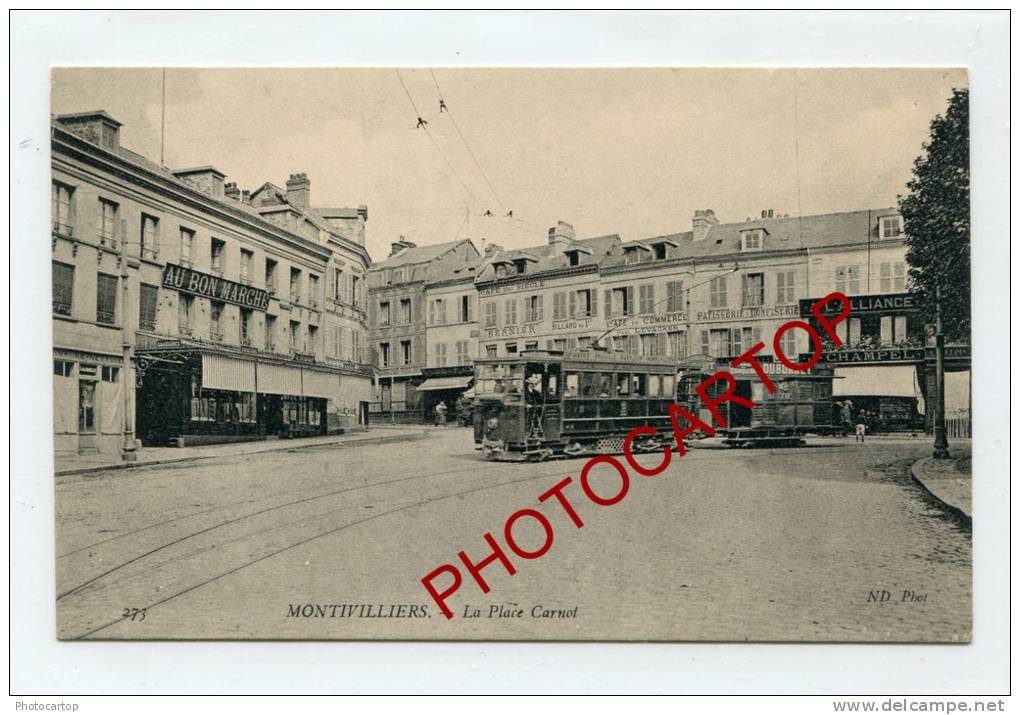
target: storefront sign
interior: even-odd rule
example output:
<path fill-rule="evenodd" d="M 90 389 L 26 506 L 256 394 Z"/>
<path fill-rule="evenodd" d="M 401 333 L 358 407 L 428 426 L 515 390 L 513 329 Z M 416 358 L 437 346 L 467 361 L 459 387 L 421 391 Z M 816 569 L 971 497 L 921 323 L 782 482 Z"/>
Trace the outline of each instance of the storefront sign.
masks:
<path fill-rule="evenodd" d="M 859 349 L 837 350 L 823 353 L 822 359 L 824 363 L 835 364 L 890 363 L 910 363 L 922 361 L 925 357 L 925 348 L 881 348 L 879 349 Z M 803 362 L 811 358 L 811 353 L 800 354 L 799 360 Z"/>
<path fill-rule="evenodd" d="M 474 376 L 474 369 L 472 365 L 460 365 L 458 366 L 451 366 L 428 368 L 422 368 L 422 376 L 426 378 L 441 377 Z"/>
<path fill-rule="evenodd" d="M 592 328 L 593 318 L 580 318 L 582 319 L 552 320 L 552 330 L 555 332 L 565 332 L 579 330 L 589 330 Z"/>
<path fill-rule="evenodd" d="M 505 338 L 536 335 L 536 325 L 531 324 L 522 326 L 508 326 L 500 328 L 485 328 L 485 338 L 490 339 Z"/>
<path fill-rule="evenodd" d="M 859 315 L 863 313 L 881 313 L 885 312 L 900 313 L 917 310 L 916 297 L 909 293 L 898 293 L 894 294 L 886 294 L 859 296 L 848 296 L 850 302 L 852 315 Z M 801 317 L 810 317 L 812 305 L 820 299 L 810 298 L 799 300 L 799 311 Z M 837 315 L 842 307 L 837 301 L 832 301 L 823 308 L 823 315 Z"/>
<path fill-rule="evenodd" d="M 170 288 L 187 293 L 263 311 L 268 308 L 270 295 L 268 291 L 196 271 L 174 264 L 167 264 L 164 270 L 162 285 L 166 288 Z"/>
<path fill-rule="evenodd" d="M 771 318 L 794 317 L 801 315 L 797 306 L 793 305 L 783 306 L 764 306 L 744 307 L 736 309 L 723 308 L 698 311 L 696 315 L 698 322 L 707 322 Z"/>
<path fill-rule="evenodd" d="M 544 280 L 536 279 L 491 286 L 479 289 L 479 295 L 482 297 L 539 289 L 544 287 Z"/>
<path fill-rule="evenodd" d="M 674 313 L 640 315 L 614 318 L 608 318 L 606 322 L 608 328 L 615 328 L 624 326 L 628 327 L 657 326 L 662 326 L 673 329 L 687 323 L 687 318 L 686 313 L 682 312 L 672 312 Z"/>

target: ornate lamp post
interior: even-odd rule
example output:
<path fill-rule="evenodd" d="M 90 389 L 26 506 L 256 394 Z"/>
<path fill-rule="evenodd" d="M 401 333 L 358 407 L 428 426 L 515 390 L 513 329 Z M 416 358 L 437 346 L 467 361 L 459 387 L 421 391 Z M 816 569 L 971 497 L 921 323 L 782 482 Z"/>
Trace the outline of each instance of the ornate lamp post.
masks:
<path fill-rule="evenodd" d="M 936 286 L 936 322 L 935 343 L 936 365 L 936 394 L 933 425 L 934 439 L 933 459 L 946 459 L 950 458 L 949 446 L 946 438 L 945 417 L 945 390 L 944 367 L 944 338 L 940 302 L 940 289 Z"/>

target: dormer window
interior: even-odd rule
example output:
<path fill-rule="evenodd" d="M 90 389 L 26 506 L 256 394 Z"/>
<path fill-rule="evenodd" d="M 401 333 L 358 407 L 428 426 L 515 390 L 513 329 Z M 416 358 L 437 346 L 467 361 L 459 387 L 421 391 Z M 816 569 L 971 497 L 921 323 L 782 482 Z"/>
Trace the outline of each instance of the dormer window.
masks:
<path fill-rule="evenodd" d="M 764 239 L 764 230 L 760 229 L 742 231 L 741 242 L 741 252 L 754 251 L 759 251 L 763 249 Z"/>
<path fill-rule="evenodd" d="M 566 253 L 569 266 L 575 266 L 579 265 L 579 255 L 580 255 L 578 251 L 570 251 Z"/>
<path fill-rule="evenodd" d="M 516 259 L 513 263 L 515 267 L 517 274 L 522 274 L 526 272 L 527 266 L 527 260 L 522 258 L 523 259 Z"/>
<path fill-rule="evenodd" d="M 507 276 L 507 265 L 504 263 L 498 263 L 495 267 L 496 276 L 501 278 Z"/>
<path fill-rule="evenodd" d="M 903 234 L 903 230 L 902 217 L 898 215 L 883 217 L 879 219 L 879 238 L 884 239 L 897 238 Z"/>
<path fill-rule="evenodd" d="M 625 264 L 635 264 L 652 259 L 652 250 L 648 245 L 636 241 L 632 241 L 623 245 Z"/>
<path fill-rule="evenodd" d="M 653 246 L 655 260 L 665 260 L 667 256 L 667 247 L 665 243 L 658 243 Z"/>

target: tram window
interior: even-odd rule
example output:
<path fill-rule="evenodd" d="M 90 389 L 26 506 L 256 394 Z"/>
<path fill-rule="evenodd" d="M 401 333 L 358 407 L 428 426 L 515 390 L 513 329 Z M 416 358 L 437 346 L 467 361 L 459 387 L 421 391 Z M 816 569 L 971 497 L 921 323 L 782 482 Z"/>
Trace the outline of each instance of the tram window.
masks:
<path fill-rule="evenodd" d="M 577 397 L 579 394 L 579 377 L 578 373 L 567 373 L 565 376 L 565 397 Z"/>
<path fill-rule="evenodd" d="M 580 379 L 581 383 L 581 395 L 584 397 L 591 397 L 596 394 L 597 382 L 599 377 L 598 373 L 581 373 Z"/>
<path fill-rule="evenodd" d="M 632 395 L 636 397 L 644 396 L 647 394 L 646 389 L 646 376 L 642 374 L 635 374 L 631 376 L 632 384 Z"/>
<path fill-rule="evenodd" d="M 648 397 L 661 397 L 662 380 L 661 376 L 657 375 L 648 375 Z"/>
<path fill-rule="evenodd" d="M 628 395 L 630 390 L 630 375 L 626 373 L 618 373 L 616 382 L 617 390 L 617 394 L 622 395 Z"/>
<path fill-rule="evenodd" d="M 558 376 L 551 373 L 547 375 L 546 386 L 546 394 L 547 398 L 558 398 L 559 394 L 559 385 Z"/>
<path fill-rule="evenodd" d="M 675 379 L 673 375 L 662 376 L 662 395 L 672 400 L 676 397 L 674 383 Z"/>
<path fill-rule="evenodd" d="M 760 403 L 764 401 L 764 385 L 757 381 L 753 381 L 751 386 L 752 388 L 751 400 L 756 403 Z"/>

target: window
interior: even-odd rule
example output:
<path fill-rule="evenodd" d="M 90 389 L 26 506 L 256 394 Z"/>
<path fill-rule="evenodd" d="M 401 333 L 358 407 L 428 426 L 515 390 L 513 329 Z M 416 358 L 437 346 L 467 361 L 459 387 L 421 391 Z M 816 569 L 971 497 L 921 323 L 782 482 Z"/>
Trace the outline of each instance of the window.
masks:
<path fill-rule="evenodd" d="M 640 343 L 641 355 L 648 357 L 660 357 L 665 356 L 666 342 L 666 333 L 651 333 L 640 335 Z"/>
<path fill-rule="evenodd" d="M 777 293 L 776 302 L 779 304 L 786 304 L 795 302 L 796 298 L 795 285 L 795 271 L 786 271 L 777 273 Z"/>
<path fill-rule="evenodd" d="M 294 353 L 300 351 L 300 322 L 294 321 L 290 321 L 289 328 L 289 346 L 290 352 Z"/>
<path fill-rule="evenodd" d="M 731 346 L 731 339 L 732 333 L 728 327 L 723 329 L 714 329 L 707 331 L 702 331 L 708 335 L 707 353 L 712 356 L 717 357 L 728 357 L 734 355 Z"/>
<path fill-rule="evenodd" d="M 403 282 L 403 269 L 399 268 L 396 268 L 391 270 L 391 283 L 399 283 Z"/>
<path fill-rule="evenodd" d="M 667 300 L 666 313 L 672 313 L 684 311 L 683 298 L 683 283 L 680 281 L 670 281 L 666 283 L 667 295 Z"/>
<path fill-rule="evenodd" d="M 276 350 L 276 316 L 266 315 L 265 318 L 265 334 L 264 349 L 271 352 Z"/>
<path fill-rule="evenodd" d="M 780 348 L 783 354 L 790 360 L 794 362 L 798 362 L 797 330 L 787 330 L 780 338 Z"/>
<path fill-rule="evenodd" d="M 265 282 L 266 290 L 273 294 L 277 287 L 277 270 L 278 264 L 275 260 L 267 258 L 265 268 Z"/>
<path fill-rule="evenodd" d="M 513 326 L 517 324 L 517 299 L 507 299 L 504 304 L 504 326 Z"/>
<path fill-rule="evenodd" d="M 884 262 L 880 264 L 880 290 L 883 292 L 901 291 L 905 289 L 905 264 L 901 261 L 894 262 Z"/>
<path fill-rule="evenodd" d="M 902 219 L 900 216 L 891 216 L 881 218 L 879 222 L 879 236 L 881 239 L 896 238 L 903 234 Z"/>
<path fill-rule="evenodd" d="M 223 274 L 225 263 L 225 242 L 214 238 L 211 241 L 211 247 L 210 252 L 212 273 Z"/>
<path fill-rule="evenodd" d="M 844 266 L 835 268 L 835 290 L 843 293 L 847 295 L 852 295 L 860 293 L 860 268 L 856 265 Z"/>
<path fill-rule="evenodd" d="M 52 204 L 51 209 L 54 232 L 67 236 L 73 236 L 74 214 L 73 194 L 75 189 L 67 185 L 54 181 L 52 185 Z"/>
<path fill-rule="evenodd" d="M 100 378 L 102 382 L 117 383 L 119 380 L 119 375 L 120 371 L 119 367 L 113 366 L 101 366 L 100 374 Z"/>
<path fill-rule="evenodd" d="M 505 343 L 505 349 L 507 355 L 518 355 L 518 346 L 516 341 Z"/>
<path fill-rule="evenodd" d="M 524 274 L 527 269 L 527 259 L 517 259 L 513 261 L 517 274 Z"/>
<path fill-rule="evenodd" d="M 657 243 L 653 245 L 654 255 L 655 260 L 665 260 L 667 257 L 667 243 Z"/>
<path fill-rule="evenodd" d="M 144 330 L 155 330 L 158 299 L 158 287 L 153 285 L 144 284 L 140 284 L 139 303 L 139 329 Z"/>
<path fill-rule="evenodd" d="M 526 341 L 524 345 L 524 351 L 534 350 L 538 350 L 538 341 Z"/>
<path fill-rule="evenodd" d="M 607 298 L 607 308 L 609 309 L 611 317 L 618 317 L 631 315 L 634 301 L 633 298 L 633 286 L 612 289 Z"/>
<path fill-rule="evenodd" d="M 592 338 L 588 335 L 579 335 L 577 338 L 577 345 L 578 349 L 583 350 L 587 350 L 591 349 Z"/>
<path fill-rule="evenodd" d="M 318 292 L 319 289 L 318 284 L 318 276 L 310 273 L 308 277 L 309 297 L 309 305 L 314 308 L 319 307 Z"/>
<path fill-rule="evenodd" d="M 192 265 L 194 238 L 194 232 L 181 226 L 180 231 L 180 257 L 179 261 L 181 265 L 188 267 Z"/>
<path fill-rule="evenodd" d="M 471 362 L 469 349 L 469 341 L 464 340 L 456 342 L 456 365 L 466 365 Z"/>
<path fill-rule="evenodd" d="M 760 230 L 743 231 L 741 235 L 742 238 L 741 251 L 759 251 L 763 249 L 764 235 L 764 231 Z"/>
<path fill-rule="evenodd" d="M 99 199 L 100 207 L 100 221 L 98 235 L 100 245 L 116 248 L 117 244 L 117 222 L 118 204 L 114 202 L 103 199 Z"/>
<path fill-rule="evenodd" d="M 597 293 L 595 289 L 583 289 L 570 294 L 570 317 L 594 317 L 597 313 Z"/>
<path fill-rule="evenodd" d="M 533 295 L 526 298 L 526 322 L 538 322 L 542 321 L 544 317 L 543 312 L 543 296 L 539 295 Z"/>
<path fill-rule="evenodd" d="M 670 353 L 672 357 L 682 361 L 686 356 L 686 340 L 684 331 L 670 331 L 667 335 Z"/>
<path fill-rule="evenodd" d="M 252 251 L 241 248 L 240 255 L 240 282 L 245 285 L 251 285 L 254 259 L 254 255 Z"/>
<path fill-rule="evenodd" d="M 498 346 L 494 344 L 490 344 L 485 347 L 487 357 L 497 357 Z"/>
<path fill-rule="evenodd" d="M 490 301 L 485 304 L 485 328 L 493 328 L 497 327 L 497 305 L 495 301 Z"/>
<path fill-rule="evenodd" d="M 291 302 L 300 304 L 301 300 L 300 281 L 301 277 L 301 273 L 300 269 L 291 267 L 290 276 L 289 289 Z"/>
<path fill-rule="evenodd" d="M 728 303 L 727 296 L 727 276 L 721 276 L 710 280 L 710 307 L 714 308 L 721 307 L 726 307 Z"/>
<path fill-rule="evenodd" d="M 356 330 L 351 330 L 351 343 L 352 359 L 358 362 L 365 362 L 365 351 L 363 345 L 363 332 Z"/>
<path fill-rule="evenodd" d="M 567 251 L 566 253 L 568 261 L 568 266 L 575 266 L 579 265 L 579 258 L 580 252 L 575 250 L 573 251 Z"/>
<path fill-rule="evenodd" d="M 464 295 L 460 297 L 459 312 L 459 322 L 469 322 L 472 320 L 471 299 L 471 295 Z"/>
<path fill-rule="evenodd" d="M 216 342 L 222 342 L 224 338 L 223 331 L 223 316 L 224 304 L 217 301 L 210 301 L 210 339 Z"/>
<path fill-rule="evenodd" d="M 445 299 L 437 298 L 429 302 L 429 325 L 441 325 L 446 324 L 446 304 Z"/>
<path fill-rule="evenodd" d="M 553 320 L 561 320 L 565 319 L 567 315 L 566 310 L 566 293 L 562 292 L 557 292 L 553 294 Z"/>
<path fill-rule="evenodd" d="M 140 257 L 155 260 L 158 256 L 158 232 L 159 222 L 158 218 L 142 213 L 141 218 L 140 241 Z"/>
<path fill-rule="evenodd" d="M 178 330 L 181 335 L 191 335 L 193 331 L 194 297 L 189 295 L 182 294 L 178 294 Z"/>
<path fill-rule="evenodd" d="M 72 314 L 74 274 L 74 266 L 62 263 L 53 262 L 52 267 L 52 308 L 54 314 L 69 316 Z"/>
<path fill-rule="evenodd" d="M 362 307 L 362 303 L 360 291 L 361 291 L 361 278 L 352 274 L 351 279 L 351 303 L 356 307 Z"/>
<path fill-rule="evenodd" d="M 240 343 L 243 346 L 252 346 L 252 337 L 251 332 L 253 315 L 253 311 L 250 309 L 241 308 L 240 313 L 239 331 Z"/>
<path fill-rule="evenodd" d="M 387 301 L 383 301 L 379 303 L 379 311 L 378 326 L 386 326 L 390 325 L 391 318 L 390 311 L 390 303 Z"/>
<path fill-rule="evenodd" d="M 389 343 L 380 343 L 379 350 L 379 367 L 390 367 L 390 347 Z"/>
<path fill-rule="evenodd" d="M 56 376 L 71 377 L 73 373 L 74 363 L 69 361 L 55 360 L 53 374 Z"/>
<path fill-rule="evenodd" d="M 97 323 L 113 325 L 116 321 L 116 313 L 118 278 L 115 276 L 100 273 L 97 277 Z"/>
<path fill-rule="evenodd" d="M 402 298 L 400 301 L 400 319 L 402 324 L 408 324 L 412 323 L 411 298 Z"/>
<path fill-rule="evenodd" d="M 444 343 L 439 343 L 434 346 L 434 362 L 436 367 L 445 367 L 447 364 L 447 345 Z"/>
<path fill-rule="evenodd" d="M 318 326 L 309 325 L 307 331 L 307 344 L 305 347 L 305 351 L 312 354 L 315 354 L 317 350 L 318 338 Z"/>
<path fill-rule="evenodd" d="M 753 306 L 761 306 L 764 302 L 764 274 L 760 273 L 750 273 L 743 276 L 742 289 L 742 305 L 746 307 Z"/>
<path fill-rule="evenodd" d="M 654 284 L 647 284 L 639 286 L 639 298 L 640 302 L 639 313 L 645 315 L 654 313 L 655 304 L 654 289 Z"/>
<path fill-rule="evenodd" d="M 342 302 L 343 268 L 334 267 L 333 272 L 332 297 L 335 302 Z"/>

